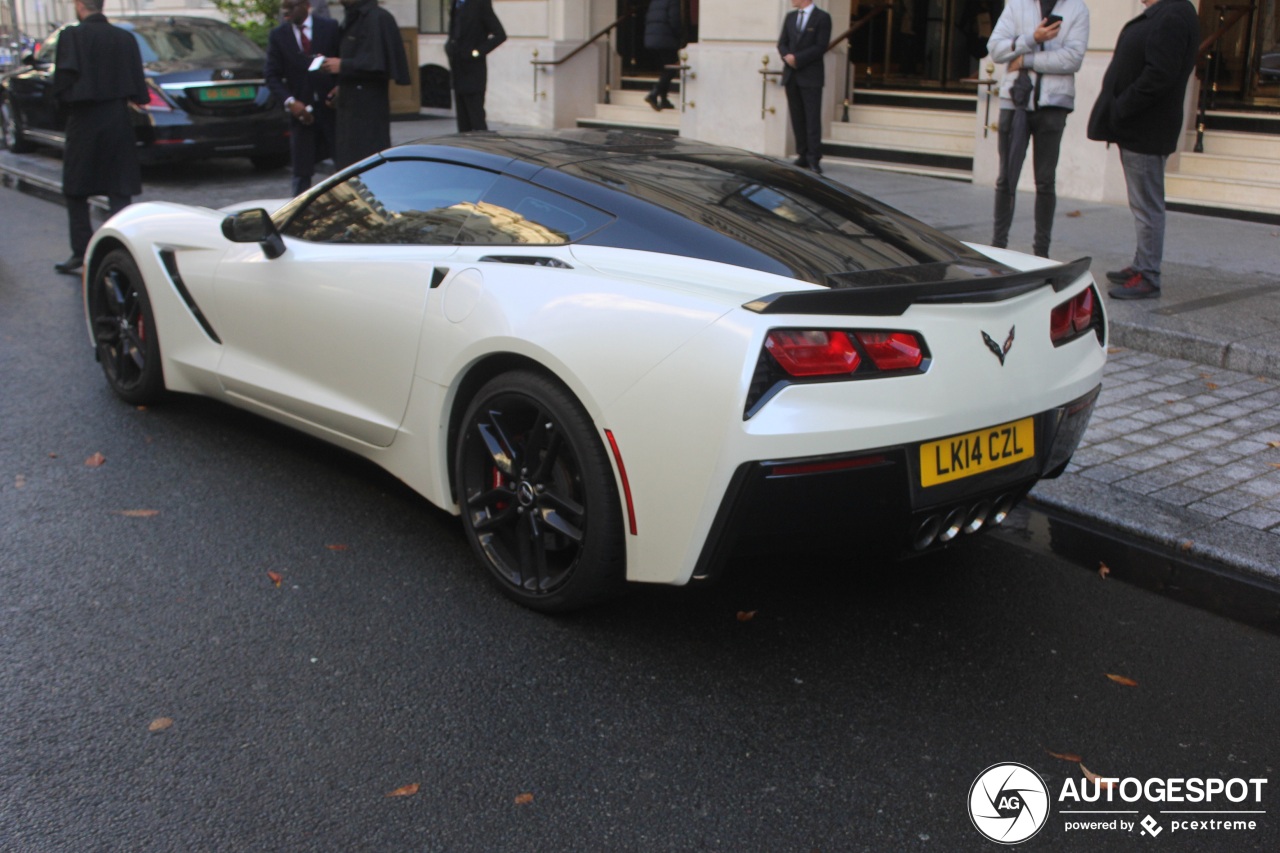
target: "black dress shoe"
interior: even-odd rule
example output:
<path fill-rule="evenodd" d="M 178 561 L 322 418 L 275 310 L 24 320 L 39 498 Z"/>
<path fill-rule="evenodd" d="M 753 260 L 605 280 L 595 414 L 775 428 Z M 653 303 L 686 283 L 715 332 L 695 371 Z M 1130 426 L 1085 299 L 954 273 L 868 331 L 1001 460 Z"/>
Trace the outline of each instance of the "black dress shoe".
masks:
<path fill-rule="evenodd" d="M 651 92 L 644 99 L 651 107 L 655 111 L 661 111 L 663 107 L 659 102 L 655 93 Z"/>
<path fill-rule="evenodd" d="M 797 157 L 793 162 L 794 165 L 801 168 L 808 168 L 809 166 L 807 159 L 803 157 Z"/>
<path fill-rule="evenodd" d="M 662 109 L 675 109 L 675 105 L 669 100 L 663 97 L 661 104 Z"/>
<path fill-rule="evenodd" d="M 54 266 L 56 271 L 60 273 L 69 274 L 77 273 L 82 269 L 84 261 L 82 257 L 73 255 L 65 261 L 57 263 Z"/>
<path fill-rule="evenodd" d="M 823 170 L 817 162 L 815 162 L 810 165 L 811 170 L 816 174 L 823 175 Z"/>

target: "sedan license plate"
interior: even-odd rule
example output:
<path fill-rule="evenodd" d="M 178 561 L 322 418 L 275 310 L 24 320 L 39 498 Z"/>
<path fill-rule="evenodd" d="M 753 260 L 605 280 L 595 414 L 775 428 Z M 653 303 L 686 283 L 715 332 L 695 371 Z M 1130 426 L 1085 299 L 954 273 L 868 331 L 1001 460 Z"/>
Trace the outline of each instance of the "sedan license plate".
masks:
<path fill-rule="evenodd" d="M 205 103 L 251 100 L 257 96 L 257 85 L 243 85 L 241 86 L 223 86 L 202 88 L 196 90 L 196 97 L 200 102 Z"/>
<path fill-rule="evenodd" d="M 1035 454 L 1034 418 L 1029 417 L 1021 420 L 922 444 L 920 448 L 921 486 L 928 487 L 979 474 L 1032 458 Z"/>

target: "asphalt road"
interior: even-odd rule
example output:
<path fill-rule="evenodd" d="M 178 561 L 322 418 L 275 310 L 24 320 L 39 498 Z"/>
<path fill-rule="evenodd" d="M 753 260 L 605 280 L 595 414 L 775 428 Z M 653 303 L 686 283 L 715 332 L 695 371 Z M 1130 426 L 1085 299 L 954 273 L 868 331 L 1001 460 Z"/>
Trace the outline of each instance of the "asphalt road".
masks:
<path fill-rule="evenodd" d="M 508 604 L 481 577 L 456 522 L 365 462 L 229 407 L 184 397 L 142 410 L 122 404 L 107 391 L 86 339 L 75 280 L 51 272 L 67 251 L 62 208 L 0 188 L 0 376 L 0 847 L 4 851 L 698 850 L 825 851 L 990 850 L 966 812 L 970 784 L 990 764 L 1018 761 L 1037 769 L 1053 792 L 1084 772 L 1068 753 L 1102 776 L 1269 778 L 1254 832 L 1165 832 L 1157 839 L 1103 831 L 1069 833 L 1057 812 L 1025 849 L 1280 850 L 1277 688 L 1280 639 L 992 536 L 909 567 L 846 562 L 741 561 L 738 578 L 710 591 L 647 589 L 577 618 L 551 619 Z M 415 795 L 385 796 L 414 783 Z"/>

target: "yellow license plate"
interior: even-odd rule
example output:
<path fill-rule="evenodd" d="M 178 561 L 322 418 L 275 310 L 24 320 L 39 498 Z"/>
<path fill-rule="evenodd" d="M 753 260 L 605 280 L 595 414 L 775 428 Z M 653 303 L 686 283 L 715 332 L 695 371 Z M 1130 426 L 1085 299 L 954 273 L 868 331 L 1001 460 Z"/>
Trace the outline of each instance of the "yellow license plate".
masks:
<path fill-rule="evenodd" d="M 198 99 L 202 102 L 219 102 L 243 100 L 249 100 L 255 98 L 257 94 L 257 87 L 252 85 L 236 86 L 211 87 L 198 90 Z"/>
<path fill-rule="evenodd" d="M 921 485 L 928 487 L 979 474 L 1032 458 L 1035 454 L 1034 419 L 1029 417 L 1021 420 L 922 444 L 920 450 Z"/>

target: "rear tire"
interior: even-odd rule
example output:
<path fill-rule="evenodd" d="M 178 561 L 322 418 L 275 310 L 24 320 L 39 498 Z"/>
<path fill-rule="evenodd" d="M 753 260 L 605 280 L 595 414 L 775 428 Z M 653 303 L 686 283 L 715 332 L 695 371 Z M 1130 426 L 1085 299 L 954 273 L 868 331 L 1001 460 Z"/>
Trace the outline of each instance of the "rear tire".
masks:
<path fill-rule="evenodd" d="M 481 388 L 466 410 L 456 451 L 454 472 L 465 533 L 492 579 L 504 594 L 525 606 L 543 612 L 568 612 L 620 594 L 625 585 L 625 544 L 620 502 L 610 461 L 593 421 L 567 388 L 547 376 L 530 371 L 516 371 L 496 377 Z"/>
<path fill-rule="evenodd" d="M 97 266 L 89 285 L 88 306 L 98 358 L 110 387 L 122 400 L 137 405 L 154 402 L 162 396 L 164 388 L 158 333 L 147 291 L 138 267 L 127 250 L 118 249 L 109 253 Z"/>
<path fill-rule="evenodd" d="M 26 138 L 19 114 L 7 98 L 0 101 L 0 135 L 3 139 L 4 145 L 8 150 L 14 153 L 29 153 L 35 149 L 36 145 Z"/>

